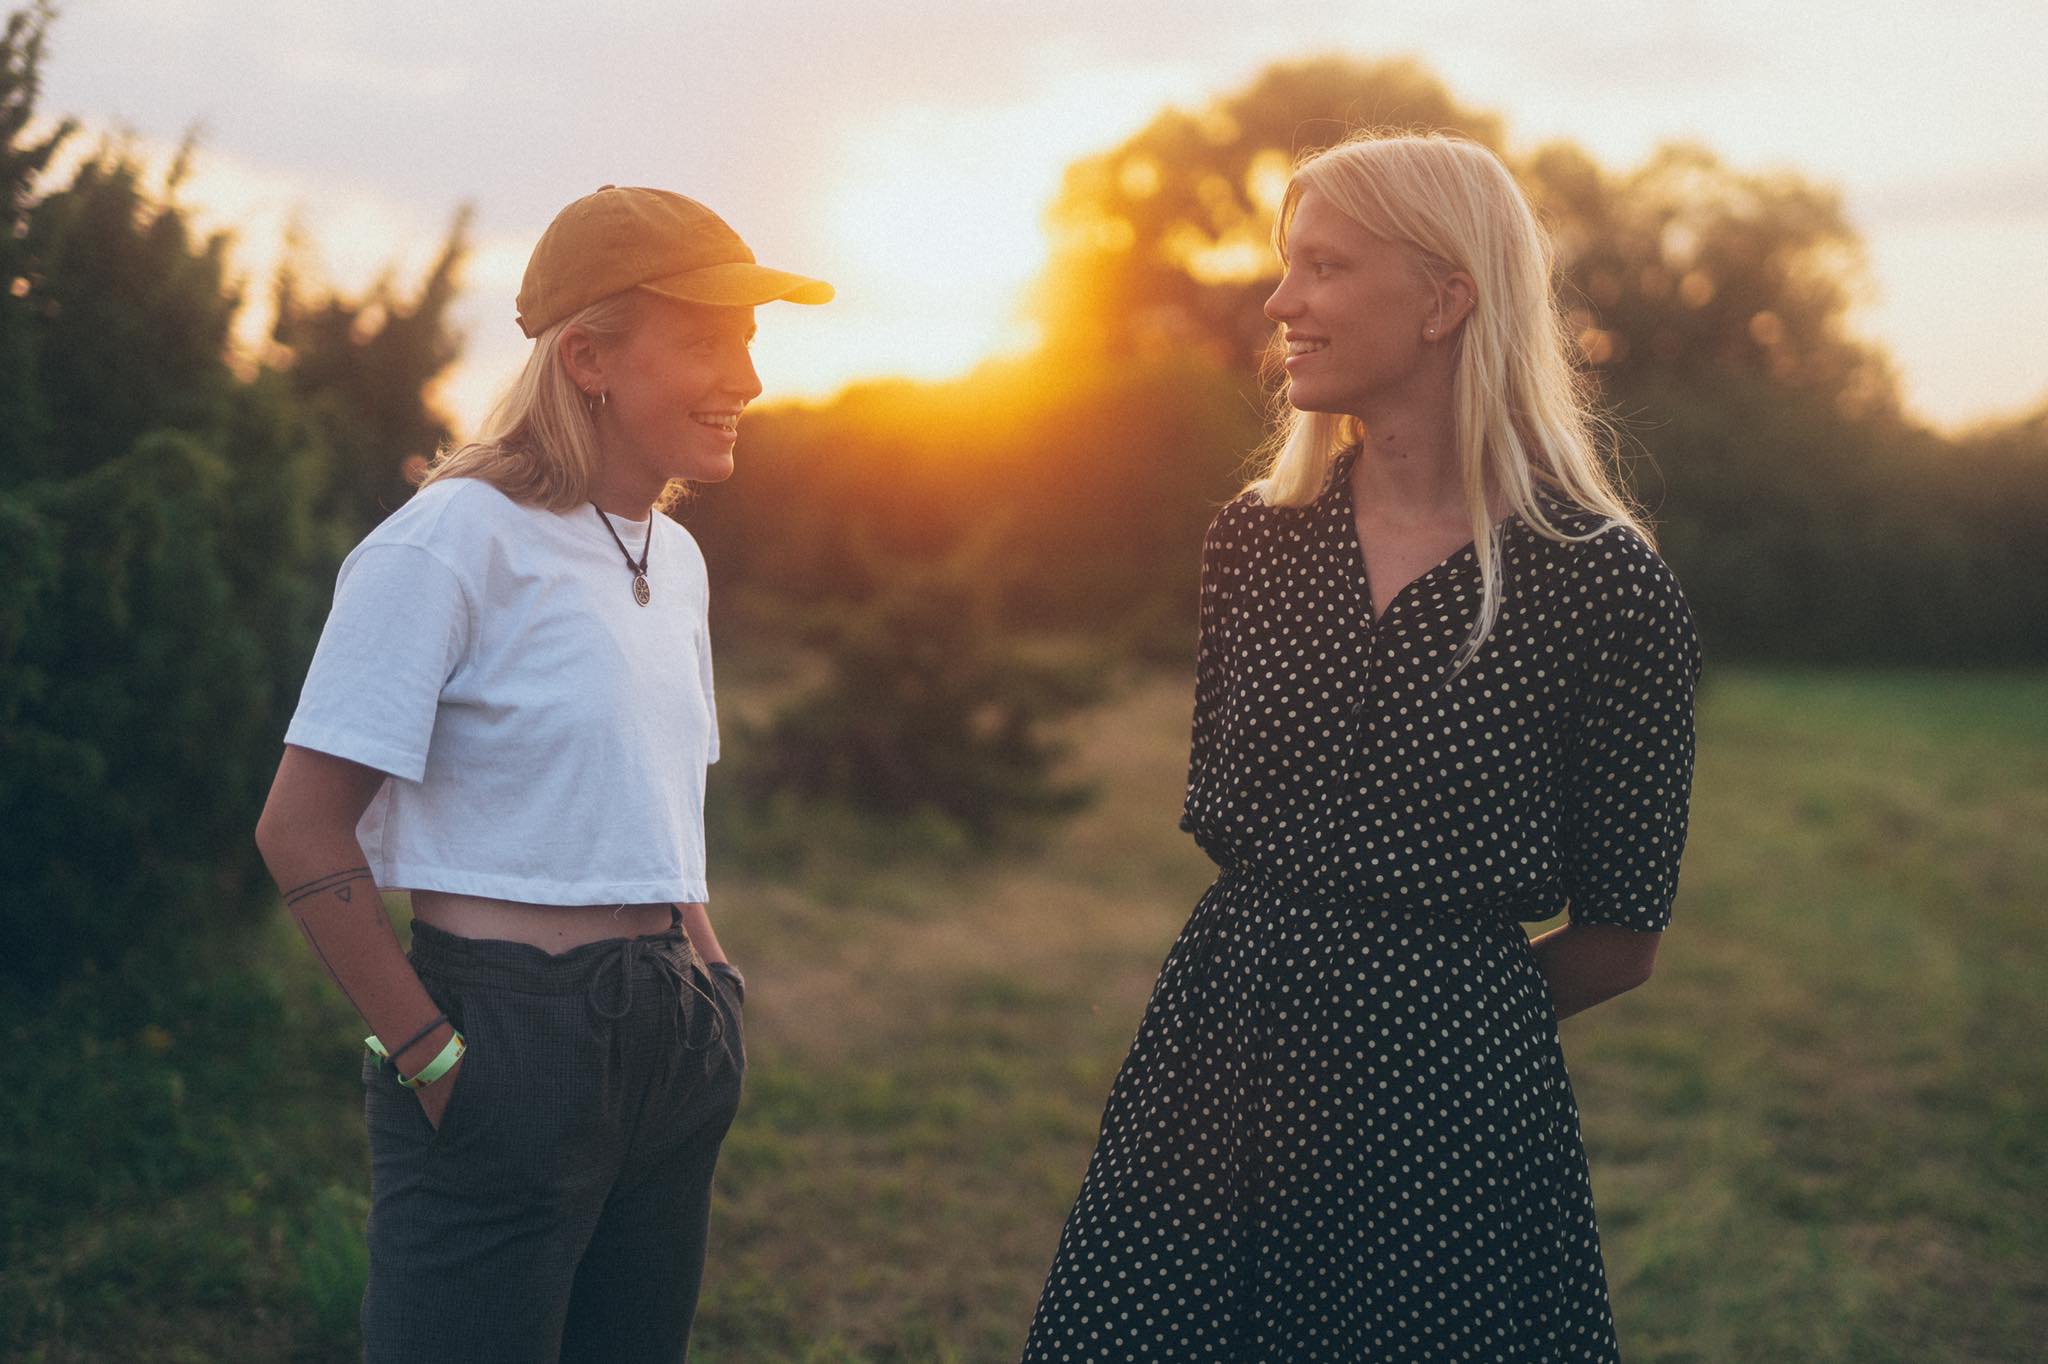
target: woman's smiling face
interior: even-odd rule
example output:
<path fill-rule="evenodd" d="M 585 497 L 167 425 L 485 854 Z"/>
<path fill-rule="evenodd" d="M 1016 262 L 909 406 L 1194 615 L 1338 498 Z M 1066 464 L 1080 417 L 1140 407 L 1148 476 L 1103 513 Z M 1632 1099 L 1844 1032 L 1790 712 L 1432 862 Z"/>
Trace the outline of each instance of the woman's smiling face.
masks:
<path fill-rule="evenodd" d="M 712 483 L 730 477 L 740 412 L 763 391 L 749 349 L 755 330 L 753 307 L 687 303 L 643 292 L 638 301 L 638 315 L 624 339 L 606 348 L 602 359 L 605 401 L 598 413 L 608 461 L 619 460 L 658 483 L 673 478 Z"/>
<path fill-rule="evenodd" d="M 1286 273 L 1263 307 L 1266 315 L 1284 327 L 1289 352 L 1284 363 L 1289 380 L 1289 402 L 1302 411 L 1348 414 L 1369 419 L 1369 409 L 1411 384 L 1423 360 L 1440 302 L 1413 249 L 1375 236 L 1312 188 L 1301 194 L 1286 233 Z"/>

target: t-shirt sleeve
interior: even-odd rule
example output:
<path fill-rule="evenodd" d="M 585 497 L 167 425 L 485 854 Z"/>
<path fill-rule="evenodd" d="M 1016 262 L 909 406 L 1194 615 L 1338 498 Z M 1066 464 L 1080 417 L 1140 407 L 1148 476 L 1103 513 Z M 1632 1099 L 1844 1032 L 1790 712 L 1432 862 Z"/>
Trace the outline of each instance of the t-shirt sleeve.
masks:
<path fill-rule="evenodd" d="M 363 546 L 342 569 L 331 609 L 284 742 L 353 761 L 413 782 L 422 779 L 440 693 L 469 650 L 474 623 L 468 601 L 457 575 L 430 552 L 411 544 L 378 544 Z"/>
<path fill-rule="evenodd" d="M 1643 933 L 1668 928 L 1686 834 L 1694 757 L 1694 701 L 1702 660 L 1693 619 L 1674 574 L 1633 532 L 1618 532 L 1607 608 L 1571 711 L 1566 754 L 1563 821 L 1563 876 L 1571 921 L 1623 926 Z"/>

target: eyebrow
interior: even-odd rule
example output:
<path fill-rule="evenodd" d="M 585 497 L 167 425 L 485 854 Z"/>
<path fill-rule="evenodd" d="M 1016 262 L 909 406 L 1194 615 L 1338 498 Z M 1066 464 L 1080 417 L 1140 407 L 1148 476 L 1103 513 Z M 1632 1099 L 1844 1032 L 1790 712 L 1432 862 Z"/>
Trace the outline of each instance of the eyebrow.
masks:
<path fill-rule="evenodd" d="M 692 328 L 687 335 L 687 339 L 691 341 L 720 338 L 738 330 L 719 322 L 707 322 Z M 750 322 L 741 335 L 744 340 L 751 341 L 758 336 L 758 322 Z"/>

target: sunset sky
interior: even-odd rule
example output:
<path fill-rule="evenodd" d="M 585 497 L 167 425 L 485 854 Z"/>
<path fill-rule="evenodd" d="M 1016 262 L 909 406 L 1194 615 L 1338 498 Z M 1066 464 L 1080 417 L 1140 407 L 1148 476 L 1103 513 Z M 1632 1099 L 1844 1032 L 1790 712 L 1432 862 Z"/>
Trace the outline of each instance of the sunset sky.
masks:
<path fill-rule="evenodd" d="M 817 397 L 868 374 L 950 375 L 1031 339 L 1019 296 L 1045 260 L 1044 210 L 1068 161 L 1115 144 L 1167 103 L 1192 106 L 1244 84 L 1267 62 L 1325 52 L 1420 58 L 1466 103 L 1501 112 L 1517 145 L 1565 136 L 1619 169 L 1673 137 L 1702 141 L 1743 170 L 1789 168 L 1840 189 L 1869 246 L 1873 288 L 1856 321 L 1897 356 L 1914 409 L 1945 425 L 2012 412 L 2048 397 L 2048 131 L 2048 6 L 1987 0 L 1670 3 L 1438 0 L 1428 4 L 937 0 L 647 0 L 640 4 L 454 0 L 434 6 L 222 0 L 69 0 L 51 32 L 41 108 L 164 149 L 196 129 L 203 150 L 185 195 L 207 225 L 231 228 L 256 302 L 290 214 L 306 222 L 328 276 L 358 288 L 392 261 L 413 282 L 462 201 L 475 203 L 477 244 L 456 318 L 468 345 L 443 397 L 465 427 L 525 353 L 510 306 L 531 244 L 559 206 L 605 182 L 663 185 L 705 200 L 736 225 L 764 261 L 832 279 L 841 301 L 824 309 L 764 309 L 757 354 L 771 397 Z"/>

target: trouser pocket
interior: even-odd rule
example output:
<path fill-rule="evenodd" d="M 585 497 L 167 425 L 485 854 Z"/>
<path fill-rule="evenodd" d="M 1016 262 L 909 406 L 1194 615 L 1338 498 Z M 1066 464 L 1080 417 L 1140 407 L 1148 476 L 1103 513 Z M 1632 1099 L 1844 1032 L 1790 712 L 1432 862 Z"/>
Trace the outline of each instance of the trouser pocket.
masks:
<path fill-rule="evenodd" d="M 477 1092 L 489 1087 L 485 1074 L 491 1063 L 477 1050 L 475 1030 L 461 991 L 424 975 L 421 980 L 435 1006 L 464 1037 L 467 1049 L 457 1071 L 435 1082 L 436 1087 L 449 1087 L 438 1129 L 428 1118 L 416 1090 L 401 1082 L 394 1067 L 365 1050 L 362 1067 L 368 1129 L 374 1144 L 379 1141 L 397 1150 L 414 1150 L 422 1155 L 467 1138 L 476 1121 L 471 1111 L 482 1108 Z M 416 1068 L 430 1058 L 407 1057 Z"/>

